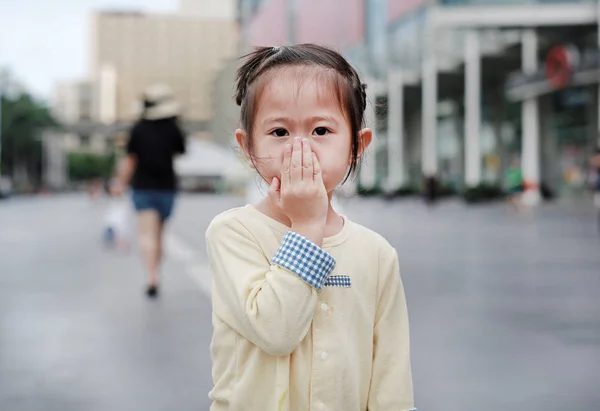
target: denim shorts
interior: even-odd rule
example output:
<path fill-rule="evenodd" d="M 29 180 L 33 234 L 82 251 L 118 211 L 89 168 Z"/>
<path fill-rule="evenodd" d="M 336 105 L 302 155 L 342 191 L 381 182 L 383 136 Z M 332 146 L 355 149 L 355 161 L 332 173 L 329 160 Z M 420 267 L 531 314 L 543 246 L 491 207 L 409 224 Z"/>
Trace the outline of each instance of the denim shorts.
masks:
<path fill-rule="evenodd" d="M 173 191 L 138 190 L 137 190 L 133 190 L 132 197 L 134 207 L 138 212 L 152 210 L 156 211 L 163 222 L 167 220 L 171 215 L 175 201 L 176 193 Z"/>

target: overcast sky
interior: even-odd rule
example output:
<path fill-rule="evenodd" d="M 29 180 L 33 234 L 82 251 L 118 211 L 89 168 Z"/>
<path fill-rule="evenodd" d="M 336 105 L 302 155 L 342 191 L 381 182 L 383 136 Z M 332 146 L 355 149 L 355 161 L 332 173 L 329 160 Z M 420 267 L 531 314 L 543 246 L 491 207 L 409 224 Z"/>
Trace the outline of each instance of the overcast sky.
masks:
<path fill-rule="evenodd" d="M 47 99 L 51 97 L 53 85 L 58 81 L 84 78 L 87 73 L 89 40 L 88 27 L 90 11 L 109 8 L 155 11 L 175 11 L 179 0 L 0 0 L 0 67 L 8 67 L 24 86 L 41 98 Z"/>

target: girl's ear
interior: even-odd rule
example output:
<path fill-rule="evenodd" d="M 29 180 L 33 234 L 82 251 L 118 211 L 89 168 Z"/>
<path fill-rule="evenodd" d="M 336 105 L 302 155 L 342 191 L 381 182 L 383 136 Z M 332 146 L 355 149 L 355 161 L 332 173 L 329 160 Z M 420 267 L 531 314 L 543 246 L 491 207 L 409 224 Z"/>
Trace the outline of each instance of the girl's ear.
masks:
<path fill-rule="evenodd" d="M 249 166 L 254 169 L 253 161 L 252 163 L 248 145 L 247 134 L 245 130 L 241 129 L 237 129 L 235 132 L 235 137 L 238 144 L 242 150 L 247 161 Z"/>
<path fill-rule="evenodd" d="M 368 128 L 365 128 L 359 131 L 358 146 L 359 147 L 357 156 L 357 160 L 361 158 L 364 153 L 371 143 L 373 137 L 372 130 Z"/>

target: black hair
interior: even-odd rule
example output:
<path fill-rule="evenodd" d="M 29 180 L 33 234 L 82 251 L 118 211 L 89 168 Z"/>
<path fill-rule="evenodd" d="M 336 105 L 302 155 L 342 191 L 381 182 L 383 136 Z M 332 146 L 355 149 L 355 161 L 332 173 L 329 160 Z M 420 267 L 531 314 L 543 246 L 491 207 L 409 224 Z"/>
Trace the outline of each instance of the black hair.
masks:
<path fill-rule="evenodd" d="M 258 103 L 264 84 L 258 80 L 264 78 L 266 73 L 272 73 L 278 68 L 300 66 L 321 68 L 334 74 L 334 80 L 336 96 L 341 107 L 349 122 L 351 131 L 351 163 L 344 182 L 358 171 L 359 162 L 358 158 L 361 151 L 359 134 L 364 125 L 364 114 L 367 102 L 366 93 L 366 85 L 361 80 L 357 72 L 345 58 L 337 52 L 328 48 L 313 44 L 298 44 L 298 45 L 274 47 L 258 47 L 253 52 L 242 57 L 246 61 L 237 71 L 235 90 L 235 101 L 241 108 L 241 126 L 246 132 L 247 138 L 246 145 L 251 159 L 254 163 L 252 138 L 254 117 L 258 108 Z"/>

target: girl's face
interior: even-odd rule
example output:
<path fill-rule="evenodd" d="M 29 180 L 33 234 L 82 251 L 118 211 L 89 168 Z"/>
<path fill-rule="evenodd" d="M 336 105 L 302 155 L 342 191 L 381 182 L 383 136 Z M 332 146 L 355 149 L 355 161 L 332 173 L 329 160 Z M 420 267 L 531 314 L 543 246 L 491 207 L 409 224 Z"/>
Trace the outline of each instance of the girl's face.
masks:
<path fill-rule="evenodd" d="M 351 162 L 351 145 L 352 141 L 350 125 L 345 116 L 336 97 L 336 92 L 324 76 L 320 77 L 306 73 L 306 68 L 299 67 L 282 70 L 274 75 L 260 95 L 253 123 L 253 154 L 258 172 L 270 183 L 274 177 L 281 178 L 284 148 L 287 143 L 292 143 L 295 136 L 305 137 L 310 139 L 312 149 L 321 165 L 324 183 L 327 191 L 332 192 L 344 178 Z M 371 141 L 371 130 L 365 129 L 360 132 L 361 147 L 366 148 Z M 236 130 L 236 138 L 249 158 L 249 154 L 244 144 L 246 139 L 245 130 Z"/>

